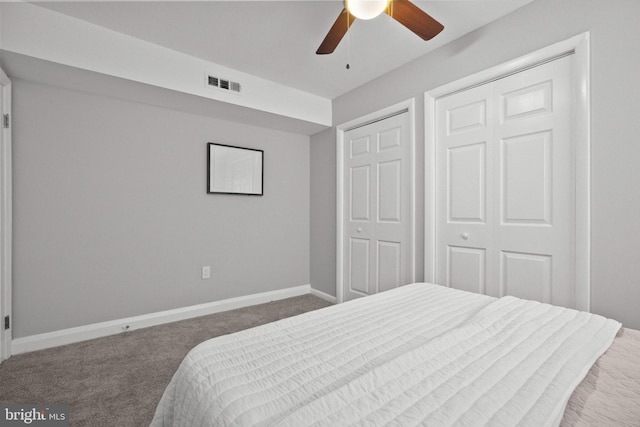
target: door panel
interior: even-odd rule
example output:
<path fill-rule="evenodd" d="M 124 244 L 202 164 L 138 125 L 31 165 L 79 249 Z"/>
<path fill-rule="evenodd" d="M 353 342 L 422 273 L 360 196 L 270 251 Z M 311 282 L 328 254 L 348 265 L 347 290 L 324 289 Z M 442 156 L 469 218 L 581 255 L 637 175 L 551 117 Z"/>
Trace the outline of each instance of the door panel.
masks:
<path fill-rule="evenodd" d="M 344 203 L 351 211 L 344 219 L 344 259 L 343 291 L 343 301 L 393 288 L 410 282 L 412 267 L 410 245 L 412 231 L 411 216 L 412 173 L 410 160 L 411 154 L 409 140 L 409 115 L 407 112 L 345 132 L 345 175 Z"/>
<path fill-rule="evenodd" d="M 370 140 L 369 136 L 364 136 L 364 137 L 349 141 L 350 151 L 350 158 L 352 159 L 360 155 L 368 154 L 370 151 Z"/>
<path fill-rule="evenodd" d="M 388 222 L 401 222 L 401 197 L 402 165 L 401 160 L 394 160 L 378 164 L 378 220 Z"/>
<path fill-rule="evenodd" d="M 501 166 L 500 199 L 502 218 L 501 224 L 542 224 L 551 225 L 552 199 L 552 160 L 551 131 L 544 131 L 539 133 L 505 139 L 501 141 Z"/>
<path fill-rule="evenodd" d="M 378 136 L 378 152 L 380 152 L 397 148 L 400 148 L 402 144 L 402 133 L 403 131 L 402 127 L 397 126 L 380 132 Z"/>
<path fill-rule="evenodd" d="M 350 253 L 349 274 L 350 278 L 349 283 L 351 292 L 359 293 L 362 295 L 368 295 L 372 293 L 371 290 L 369 272 L 370 246 L 370 241 L 365 239 L 350 238 Z"/>
<path fill-rule="evenodd" d="M 447 256 L 447 278 L 446 285 L 454 288 L 477 293 L 485 294 L 486 272 L 486 250 L 477 248 L 459 247 L 449 246 Z"/>
<path fill-rule="evenodd" d="M 573 56 L 568 56 L 438 100 L 436 106 L 436 282 L 463 289 L 495 296 L 512 295 L 570 307 L 574 307 L 575 261 L 575 188 L 574 143 L 572 136 L 572 82 Z"/>
<path fill-rule="evenodd" d="M 368 165 L 359 166 L 353 167 L 350 172 L 350 210 L 351 214 L 350 216 L 352 221 L 368 221 L 370 218 L 370 166 Z"/>
<path fill-rule="evenodd" d="M 449 173 L 447 186 L 448 190 L 448 222 L 469 222 L 484 223 L 486 214 L 486 166 L 485 143 L 481 143 L 449 148 L 447 155 Z"/>
<path fill-rule="evenodd" d="M 501 256 L 501 294 L 506 295 L 512 295 L 521 298 L 535 300 L 547 303 L 551 303 L 551 288 L 552 284 L 551 271 L 552 257 L 547 255 L 531 254 L 502 251 Z"/>
<path fill-rule="evenodd" d="M 391 289 L 397 287 L 400 282 L 401 284 L 401 272 L 402 268 L 401 259 L 401 243 L 397 242 L 378 241 L 378 248 L 377 253 L 378 257 L 377 261 L 378 271 L 378 290 L 379 292 Z"/>
<path fill-rule="evenodd" d="M 463 132 L 478 128 L 486 128 L 486 102 L 484 99 L 470 104 L 447 110 L 447 130 L 449 135 L 458 132 Z"/>
<path fill-rule="evenodd" d="M 547 81 L 542 83 L 503 94 L 501 97 L 503 102 L 503 120 L 517 119 L 521 119 L 527 116 L 537 114 L 542 114 L 551 112 L 552 100 L 552 81 Z"/>

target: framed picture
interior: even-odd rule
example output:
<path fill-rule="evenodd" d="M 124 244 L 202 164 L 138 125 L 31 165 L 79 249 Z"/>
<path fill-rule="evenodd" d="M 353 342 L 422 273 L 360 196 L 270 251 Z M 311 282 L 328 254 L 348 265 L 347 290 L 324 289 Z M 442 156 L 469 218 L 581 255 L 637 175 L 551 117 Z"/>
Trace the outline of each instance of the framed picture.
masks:
<path fill-rule="evenodd" d="M 207 143 L 207 193 L 254 195 L 263 195 L 263 172 L 264 154 L 262 150 L 212 143 Z"/>

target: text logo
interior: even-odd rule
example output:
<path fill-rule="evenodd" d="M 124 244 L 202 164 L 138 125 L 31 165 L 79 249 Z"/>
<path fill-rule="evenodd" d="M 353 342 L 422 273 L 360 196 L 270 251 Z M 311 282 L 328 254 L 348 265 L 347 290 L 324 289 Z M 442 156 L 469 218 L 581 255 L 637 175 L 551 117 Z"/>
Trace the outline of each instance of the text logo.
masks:
<path fill-rule="evenodd" d="M 69 405 L 52 405 L 30 404 L 0 404 L 0 427 L 11 426 L 69 427 Z"/>

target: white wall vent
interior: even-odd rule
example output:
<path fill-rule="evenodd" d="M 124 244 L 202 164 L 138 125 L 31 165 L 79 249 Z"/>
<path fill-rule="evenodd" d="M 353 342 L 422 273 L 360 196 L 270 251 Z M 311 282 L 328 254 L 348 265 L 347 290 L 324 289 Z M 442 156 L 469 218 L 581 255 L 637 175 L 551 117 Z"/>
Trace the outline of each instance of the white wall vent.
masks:
<path fill-rule="evenodd" d="M 205 83 L 207 87 L 212 88 L 216 88 L 221 90 L 239 93 L 241 92 L 241 84 L 224 78 L 213 76 L 209 74 L 206 74 L 206 79 Z"/>

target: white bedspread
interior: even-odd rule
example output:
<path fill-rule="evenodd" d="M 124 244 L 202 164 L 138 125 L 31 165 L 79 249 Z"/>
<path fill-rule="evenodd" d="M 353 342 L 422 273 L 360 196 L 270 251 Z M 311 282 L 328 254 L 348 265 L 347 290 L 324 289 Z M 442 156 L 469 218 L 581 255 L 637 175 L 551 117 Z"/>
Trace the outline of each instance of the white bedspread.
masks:
<path fill-rule="evenodd" d="M 620 326 L 618 322 L 595 315 L 511 297 L 497 299 L 429 284 L 413 284 L 373 296 L 330 307 L 207 341 L 197 346 L 186 356 L 159 403 L 152 426 L 269 426 L 350 425 L 515 426 L 558 426 L 569 397 L 596 359 L 608 348 Z"/>

